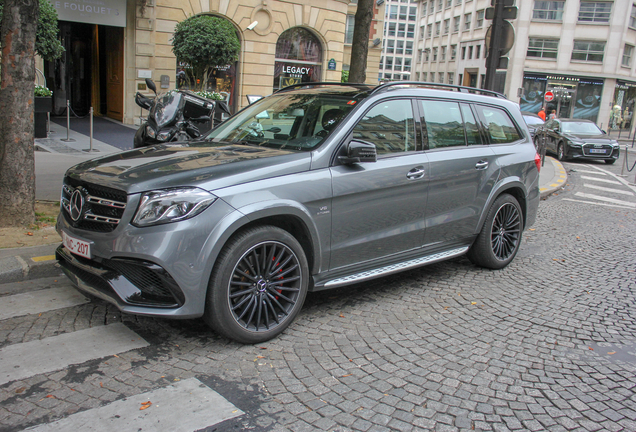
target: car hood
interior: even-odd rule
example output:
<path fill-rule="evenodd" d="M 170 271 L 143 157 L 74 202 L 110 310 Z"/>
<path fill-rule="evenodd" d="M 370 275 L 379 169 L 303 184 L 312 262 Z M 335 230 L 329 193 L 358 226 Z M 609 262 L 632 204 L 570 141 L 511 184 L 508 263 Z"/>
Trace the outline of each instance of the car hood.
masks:
<path fill-rule="evenodd" d="M 310 170 L 311 152 L 297 152 L 253 146 L 201 141 L 182 144 L 153 146 L 114 154 L 94 159 L 78 164 L 67 171 L 66 176 L 82 181 L 122 190 L 130 194 L 151 190 L 185 186 L 196 186 L 210 191 L 224 187 L 248 182 L 270 177 L 290 174 Z"/>
<path fill-rule="evenodd" d="M 573 141 L 583 141 L 587 143 L 606 144 L 612 144 L 616 142 L 616 141 L 604 135 L 596 135 L 574 134 L 564 134 L 565 137 Z"/>

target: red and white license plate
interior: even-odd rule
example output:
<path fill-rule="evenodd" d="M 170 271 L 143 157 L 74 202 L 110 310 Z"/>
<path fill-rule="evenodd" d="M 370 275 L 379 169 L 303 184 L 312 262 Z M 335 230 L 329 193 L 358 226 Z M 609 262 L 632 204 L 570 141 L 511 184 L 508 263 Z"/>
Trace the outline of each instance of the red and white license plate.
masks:
<path fill-rule="evenodd" d="M 70 236 L 63 231 L 62 232 L 62 238 L 64 246 L 72 253 L 89 259 L 91 258 L 90 243 Z"/>

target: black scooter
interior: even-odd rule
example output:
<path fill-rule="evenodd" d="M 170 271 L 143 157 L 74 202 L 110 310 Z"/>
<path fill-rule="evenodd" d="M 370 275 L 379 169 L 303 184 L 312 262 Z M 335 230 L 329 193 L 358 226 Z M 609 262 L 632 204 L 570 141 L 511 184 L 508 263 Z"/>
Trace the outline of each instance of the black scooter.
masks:
<path fill-rule="evenodd" d="M 155 83 L 150 79 L 146 78 L 146 85 L 157 95 L 153 100 L 137 92 L 134 101 L 142 108 L 149 110 L 148 117 L 135 134 L 134 141 L 134 148 L 170 142 L 185 141 L 198 138 L 209 131 L 220 122 L 220 116 L 215 115 L 215 107 L 219 113 L 230 113 L 225 101 L 213 101 L 199 96 L 188 90 L 175 90 L 164 93 L 158 94 Z"/>

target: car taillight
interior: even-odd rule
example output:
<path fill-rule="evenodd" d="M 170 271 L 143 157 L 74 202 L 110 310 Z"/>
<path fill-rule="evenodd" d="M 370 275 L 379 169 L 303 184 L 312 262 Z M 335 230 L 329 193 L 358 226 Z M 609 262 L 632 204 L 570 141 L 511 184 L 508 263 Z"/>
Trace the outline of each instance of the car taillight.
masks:
<path fill-rule="evenodd" d="M 537 153 L 535 153 L 535 158 L 534 160 L 538 170 L 540 173 L 541 167 L 541 158 L 539 154 Z"/>

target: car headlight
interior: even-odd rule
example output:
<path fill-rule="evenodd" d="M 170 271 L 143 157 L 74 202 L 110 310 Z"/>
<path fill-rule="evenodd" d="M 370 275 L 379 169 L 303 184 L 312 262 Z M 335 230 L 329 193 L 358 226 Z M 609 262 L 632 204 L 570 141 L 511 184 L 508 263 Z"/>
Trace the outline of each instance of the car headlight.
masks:
<path fill-rule="evenodd" d="M 146 135 L 151 138 L 153 139 L 156 138 L 156 131 L 151 126 L 147 125 L 146 128 Z"/>
<path fill-rule="evenodd" d="M 141 227 L 175 222 L 191 218 L 201 213 L 215 201 L 216 197 L 208 192 L 197 188 L 177 188 L 152 191 L 142 194 L 139 206 L 133 219 L 133 225 Z"/>
<path fill-rule="evenodd" d="M 160 132 L 157 136 L 157 140 L 161 141 L 165 141 L 169 139 L 171 135 L 171 131 L 163 131 L 165 132 Z"/>

